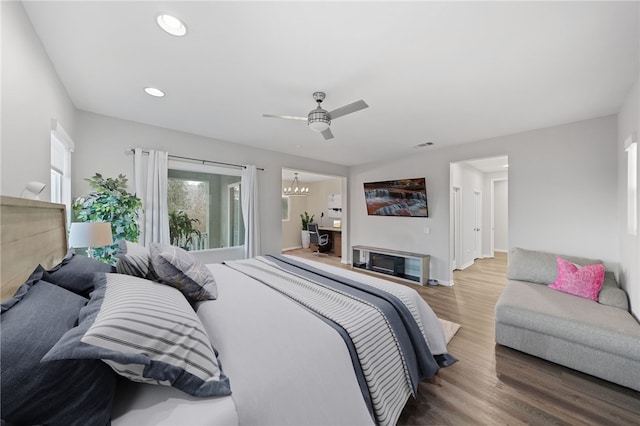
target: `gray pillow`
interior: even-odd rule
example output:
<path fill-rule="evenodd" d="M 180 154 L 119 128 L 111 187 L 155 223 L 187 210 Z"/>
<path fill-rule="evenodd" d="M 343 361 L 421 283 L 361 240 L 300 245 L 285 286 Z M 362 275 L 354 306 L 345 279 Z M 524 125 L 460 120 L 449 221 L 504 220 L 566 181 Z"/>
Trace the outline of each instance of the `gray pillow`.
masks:
<path fill-rule="evenodd" d="M 162 283 L 168 284 L 180 290 L 189 300 L 193 302 L 216 299 L 217 297 L 217 287 L 213 276 L 207 267 L 184 249 L 166 244 L 154 243 L 150 243 L 150 250 L 152 267 Z"/>
<path fill-rule="evenodd" d="M 104 281 L 92 294 L 89 302 L 80 312 L 79 325 L 68 331 L 44 357 L 42 362 L 66 359 L 101 359 L 119 374 L 132 380 L 145 383 L 172 386 L 196 397 L 227 395 L 231 393 L 229 380 L 221 370 L 216 354 L 198 317 L 182 294 L 174 288 L 147 280 L 122 274 L 103 274 L 100 278 Z"/>
<path fill-rule="evenodd" d="M 557 278 L 558 267 L 556 257 L 559 256 L 573 263 L 583 266 L 593 264 L 599 264 L 603 261 L 592 259 L 561 255 L 546 252 L 529 250 L 516 247 L 511 249 L 508 259 L 508 265 L 507 278 L 513 280 L 518 280 L 547 285 L 555 282 Z"/>
<path fill-rule="evenodd" d="M 112 266 L 99 261 L 99 260 L 76 254 L 71 248 L 61 263 L 46 271 L 46 273 L 43 279 L 66 289 L 84 297 L 89 297 L 89 295 L 94 288 L 92 279 L 95 272 L 113 272 L 116 270 Z"/>
<path fill-rule="evenodd" d="M 93 359 L 66 360 L 49 363 L 40 363 L 41 359 L 77 321 L 79 311 L 88 300 L 59 286 L 43 281 L 39 281 L 24 288 L 25 292 L 20 299 L 1 315 L 0 351 L 1 367 L 0 411 L 3 420 L 13 424 L 82 425 L 104 425 L 109 423 L 116 385 L 116 374 L 103 362 Z"/>
<path fill-rule="evenodd" d="M 1 303 L 1 312 L 3 313 L 11 308 L 16 304 L 22 300 L 26 295 L 33 285 L 37 284 L 46 274 L 46 272 L 42 266 L 38 265 L 35 270 L 31 274 L 29 278 L 17 289 L 15 293 L 11 298 L 7 299 Z"/>
<path fill-rule="evenodd" d="M 627 311 L 629 310 L 627 294 L 619 287 L 612 272 L 606 272 L 603 284 L 600 290 L 598 300 L 599 303 L 616 307 Z"/>

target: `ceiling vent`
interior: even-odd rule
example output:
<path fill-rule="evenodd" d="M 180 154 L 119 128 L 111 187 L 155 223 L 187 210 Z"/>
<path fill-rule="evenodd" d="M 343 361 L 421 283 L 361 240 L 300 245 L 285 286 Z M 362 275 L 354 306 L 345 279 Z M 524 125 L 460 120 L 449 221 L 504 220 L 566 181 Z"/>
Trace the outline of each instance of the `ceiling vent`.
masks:
<path fill-rule="evenodd" d="M 435 144 L 432 142 L 424 142 L 426 143 L 419 144 L 414 146 L 413 148 L 422 148 L 433 145 Z"/>

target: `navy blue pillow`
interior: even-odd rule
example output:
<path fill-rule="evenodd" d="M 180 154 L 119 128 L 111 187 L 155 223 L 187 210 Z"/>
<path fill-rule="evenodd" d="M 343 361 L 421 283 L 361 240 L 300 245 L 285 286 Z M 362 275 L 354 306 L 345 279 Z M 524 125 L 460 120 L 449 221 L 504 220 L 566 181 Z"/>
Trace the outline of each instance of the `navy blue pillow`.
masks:
<path fill-rule="evenodd" d="M 10 298 L 6 300 L 1 303 L 1 312 L 3 313 L 12 307 L 21 300 L 27 293 L 31 287 L 42 279 L 46 272 L 42 266 L 38 265 L 37 267 L 27 280 L 17 289 L 15 294 Z"/>
<path fill-rule="evenodd" d="M 95 259 L 76 254 L 71 249 L 64 260 L 52 269 L 48 270 L 43 279 L 66 289 L 84 297 L 89 297 L 89 295 L 94 289 L 93 273 L 97 272 L 104 272 L 106 273 L 115 272 L 115 267 L 101 262 Z"/>
<path fill-rule="evenodd" d="M 40 281 L 30 285 L 19 301 L 1 314 L 0 323 L 2 330 L 0 337 L 1 374 L 0 411 L 3 421 L 18 424 L 77 425 L 108 425 L 116 386 L 116 376 L 112 369 L 101 361 L 88 359 L 41 362 L 42 357 L 51 349 L 64 333 L 75 325 L 80 309 L 86 304 L 87 299 L 45 281 Z"/>

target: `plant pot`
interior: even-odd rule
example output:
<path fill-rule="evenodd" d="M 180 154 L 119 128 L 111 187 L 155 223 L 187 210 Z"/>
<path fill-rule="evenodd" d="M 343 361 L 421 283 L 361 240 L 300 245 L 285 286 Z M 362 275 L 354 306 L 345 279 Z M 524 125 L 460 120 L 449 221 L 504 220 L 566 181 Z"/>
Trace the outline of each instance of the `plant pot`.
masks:
<path fill-rule="evenodd" d="M 309 231 L 307 230 L 301 230 L 301 233 L 302 247 L 306 249 L 307 248 L 309 248 L 310 244 L 310 238 Z"/>

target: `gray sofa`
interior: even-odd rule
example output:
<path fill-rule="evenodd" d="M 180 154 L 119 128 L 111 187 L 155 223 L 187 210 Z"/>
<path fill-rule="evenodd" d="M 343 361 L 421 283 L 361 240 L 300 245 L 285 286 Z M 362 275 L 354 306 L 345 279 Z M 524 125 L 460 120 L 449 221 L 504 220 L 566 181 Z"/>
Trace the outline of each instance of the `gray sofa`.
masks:
<path fill-rule="evenodd" d="M 557 279 L 557 263 L 555 254 L 515 248 L 509 253 L 508 283 L 495 306 L 495 330 L 497 343 L 606 380 L 640 391 L 640 323 L 629 313 L 626 293 L 620 288 L 611 272 L 605 272 L 605 280 L 599 294 L 599 302 L 564 293 L 547 287 Z M 596 260 L 562 256 L 569 261 L 581 265 L 602 263 Z"/>

